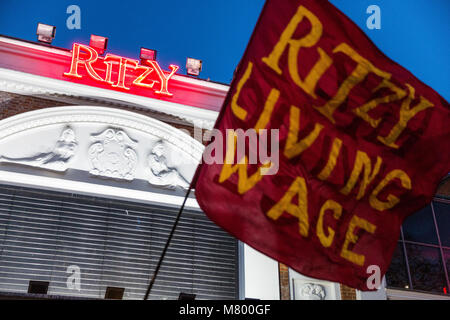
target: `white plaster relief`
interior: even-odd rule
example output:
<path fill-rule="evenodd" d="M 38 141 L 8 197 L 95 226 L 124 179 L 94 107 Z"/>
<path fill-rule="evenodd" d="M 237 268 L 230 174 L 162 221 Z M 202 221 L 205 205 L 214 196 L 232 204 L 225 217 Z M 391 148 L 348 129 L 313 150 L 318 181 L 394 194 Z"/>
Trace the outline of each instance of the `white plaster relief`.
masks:
<path fill-rule="evenodd" d="M 326 296 L 326 292 L 324 287 L 322 285 L 311 283 L 305 283 L 300 286 L 299 291 L 299 299 L 302 300 L 325 300 Z"/>
<path fill-rule="evenodd" d="M 134 149 L 137 145 L 137 141 L 131 139 L 123 130 L 117 129 L 109 128 L 98 134 L 91 135 L 91 140 L 95 142 L 90 147 L 88 151 L 88 157 L 93 169 L 89 171 L 92 175 L 105 177 L 109 178 L 129 180 L 130 181 L 134 179 L 135 171 L 138 158 L 136 151 Z"/>
<path fill-rule="evenodd" d="M 153 192 L 157 189 L 164 189 L 163 194 L 175 194 L 181 189 L 185 189 L 192 178 L 203 153 L 203 145 L 184 132 L 158 120 L 132 112 L 119 109 L 93 106 L 66 106 L 62 107 L 45 108 L 16 115 L 0 120 L 0 154 L 16 161 L 26 161 L 29 167 L 10 165 L 0 166 L 0 175 L 6 172 L 21 173 L 58 179 L 65 183 L 69 181 L 99 185 L 98 193 L 107 186 L 130 192 Z M 44 165 L 29 158 L 60 150 L 55 143 L 69 124 L 71 130 L 76 133 L 76 138 L 65 137 L 68 142 L 73 140 L 76 144 L 73 155 L 65 166 L 57 168 L 53 165 Z M 56 169 L 65 170 L 64 174 L 56 177 L 51 171 Z M 156 147 L 159 141 L 163 145 L 161 152 Z"/>
<path fill-rule="evenodd" d="M 123 128 L 131 128 L 159 138 L 169 144 L 187 154 L 194 163 L 199 163 L 204 148 L 202 144 L 179 130 L 169 125 L 151 118 L 127 111 L 103 107 L 85 106 L 77 106 L 75 107 L 61 107 L 47 108 L 26 113 L 4 119 L 0 123 L 0 140 L 23 131 L 35 128 L 42 127 L 54 124 L 70 123 L 74 125 L 78 123 L 87 123 L 112 125 Z"/>
<path fill-rule="evenodd" d="M 74 130 L 70 126 L 66 126 L 51 151 L 39 153 L 33 155 L 21 157 L 9 157 L 6 155 L 0 155 L 0 162 L 19 164 L 27 166 L 37 167 L 54 171 L 63 172 L 67 170 L 69 160 L 74 156 L 78 146 Z M 26 141 L 24 141 L 24 145 L 27 146 Z"/>
<path fill-rule="evenodd" d="M 162 187 L 170 189 L 174 189 L 177 187 L 184 189 L 188 189 L 189 185 L 188 181 L 179 173 L 178 169 L 169 165 L 166 156 L 167 152 L 165 147 L 162 141 L 158 141 L 154 146 L 151 151 L 148 157 L 149 175 L 148 182 L 153 185 Z"/>

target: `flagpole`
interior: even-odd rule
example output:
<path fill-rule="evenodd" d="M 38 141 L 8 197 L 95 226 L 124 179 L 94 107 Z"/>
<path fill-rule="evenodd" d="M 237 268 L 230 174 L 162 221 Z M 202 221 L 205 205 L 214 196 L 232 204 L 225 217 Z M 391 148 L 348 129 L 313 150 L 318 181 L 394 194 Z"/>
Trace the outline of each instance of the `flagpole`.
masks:
<path fill-rule="evenodd" d="M 194 184 L 195 186 L 196 178 L 197 180 L 199 166 L 198 166 L 194 176 L 190 184 L 183 201 L 181 206 L 179 210 L 164 248 L 161 254 L 160 258 L 153 274 L 153 276 L 149 284 L 143 300 L 147 300 L 155 281 L 165 256 L 167 250 L 169 246 L 175 232 L 175 230 L 179 221 L 184 208 L 185 204 L 193 186 Z"/>

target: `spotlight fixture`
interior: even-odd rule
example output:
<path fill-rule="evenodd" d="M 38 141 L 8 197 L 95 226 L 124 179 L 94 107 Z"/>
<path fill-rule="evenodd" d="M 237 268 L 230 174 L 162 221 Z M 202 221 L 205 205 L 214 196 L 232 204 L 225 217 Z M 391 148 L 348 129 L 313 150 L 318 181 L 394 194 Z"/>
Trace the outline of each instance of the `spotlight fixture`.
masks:
<path fill-rule="evenodd" d="M 187 58 L 186 65 L 186 71 L 188 75 L 198 76 L 199 75 L 202 68 L 202 61 L 197 59 L 189 58 Z"/>
<path fill-rule="evenodd" d="M 156 60 L 157 52 L 156 50 L 149 49 L 141 47 L 140 51 L 140 55 L 141 63 L 142 63 L 146 60 Z"/>
<path fill-rule="evenodd" d="M 106 51 L 108 40 L 108 38 L 100 36 L 95 35 L 91 35 L 90 39 L 90 43 L 89 46 L 95 49 L 100 55 L 104 53 Z"/>
<path fill-rule="evenodd" d="M 38 37 L 38 41 L 45 43 L 50 44 L 55 37 L 56 27 L 50 25 L 39 23 L 38 24 L 36 33 Z"/>

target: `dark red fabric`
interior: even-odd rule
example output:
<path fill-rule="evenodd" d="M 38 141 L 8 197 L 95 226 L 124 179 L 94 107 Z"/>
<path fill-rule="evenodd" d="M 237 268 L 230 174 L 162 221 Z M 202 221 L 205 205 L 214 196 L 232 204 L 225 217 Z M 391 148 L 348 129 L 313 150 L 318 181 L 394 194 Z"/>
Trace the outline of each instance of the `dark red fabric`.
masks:
<path fill-rule="evenodd" d="M 200 206 L 210 219 L 243 242 L 307 276 L 339 282 L 363 290 L 367 290 L 368 265 L 380 266 L 382 276 L 387 271 L 398 239 L 401 225 L 404 219 L 430 202 L 439 182 L 450 170 L 450 119 L 449 104 L 432 89 L 417 79 L 408 71 L 385 56 L 354 23 L 327 1 L 310 0 L 292 1 L 268 0 L 265 6 L 237 71 L 216 126 L 225 135 L 225 129 L 253 128 L 261 113 L 271 88 L 281 91 L 266 129 L 280 129 L 280 167 L 277 175 L 266 175 L 251 189 L 243 194 L 237 192 L 238 175 L 237 171 L 223 183 L 218 182 L 222 164 L 202 164 L 199 168 L 195 194 Z M 408 84 L 415 89 L 415 98 L 411 103 L 411 108 L 417 105 L 420 96 L 429 100 L 434 106 L 420 112 L 410 120 L 398 139 L 399 149 L 389 147 L 379 141 L 377 136 L 386 136 L 399 120 L 399 109 L 406 98 L 388 103 L 381 103 L 368 114 L 382 120 L 376 129 L 354 113 L 354 109 L 374 98 L 393 93 L 389 89 L 375 90 L 383 79 L 372 72 L 352 89 L 345 100 L 334 113 L 334 124 L 312 106 L 322 106 L 334 96 L 343 82 L 356 66 L 355 61 L 347 55 L 332 51 L 343 42 L 378 68 L 392 75 L 390 81 L 409 93 Z M 289 72 L 288 61 L 289 45 L 279 60 L 281 76 L 261 60 L 270 55 L 300 5 L 314 14 L 323 26 L 323 34 L 314 46 L 300 49 L 297 59 L 300 77 L 304 77 L 318 60 L 320 47 L 334 61 L 317 83 L 314 98 L 295 84 Z M 304 177 L 307 189 L 309 232 L 307 237 L 300 236 L 298 218 L 286 212 L 276 220 L 269 218 L 266 213 L 281 199 L 296 177 Z M 307 135 L 317 122 L 323 129 L 315 142 L 299 156 L 288 160 L 283 154 L 290 122 L 290 105 L 301 108 L 299 139 Z M 370 156 L 373 169 L 378 155 L 382 160 L 380 171 L 369 185 L 363 198 L 355 199 L 360 188 L 361 176 L 349 195 L 339 192 L 352 174 L 357 149 Z M 401 201 L 392 208 L 384 211 L 375 210 L 369 203 L 370 195 L 387 174 L 396 169 L 403 170 L 411 180 L 412 190 L 404 189 L 397 178 L 392 180 L 377 197 L 384 202 L 389 194 L 397 196 Z M 315 234 L 320 208 L 329 198 L 343 206 L 342 216 L 336 220 L 330 212 L 325 213 L 324 228 L 331 227 L 335 232 L 332 246 L 325 248 Z M 341 256 L 350 221 L 356 215 L 376 226 L 374 234 L 357 227 L 353 233 L 358 237 L 356 244 L 349 245 L 349 250 L 365 256 L 364 265 L 358 265 Z M 342 145 L 336 165 L 329 178 L 323 181 L 317 177 L 327 162 L 334 137 L 342 139 Z M 251 74 L 243 86 L 237 102 L 248 114 L 244 120 L 238 119 L 231 109 L 232 98 L 250 62 L 254 64 Z M 300 39 L 311 31 L 311 23 L 305 18 L 296 28 L 294 39 Z M 252 164 L 248 168 L 250 176 L 259 168 Z"/>

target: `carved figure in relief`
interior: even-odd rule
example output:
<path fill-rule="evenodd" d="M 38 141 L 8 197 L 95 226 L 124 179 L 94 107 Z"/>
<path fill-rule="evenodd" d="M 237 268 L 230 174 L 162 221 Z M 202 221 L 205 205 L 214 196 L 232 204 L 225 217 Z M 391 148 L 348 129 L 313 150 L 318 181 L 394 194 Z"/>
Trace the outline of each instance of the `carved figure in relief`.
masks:
<path fill-rule="evenodd" d="M 299 292 L 300 292 L 300 296 L 302 300 L 324 300 L 326 296 L 325 288 L 321 285 L 312 283 L 306 283 L 301 286 Z"/>
<path fill-rule="evenodd" d="M 41 168 L 56 171 L 63 172 L 67 170 L 69 160 L 74 156 L 77 149 L 78 143 L 73 129 L 68 126 L 65 127 L 55 145 L 50 152 L 45 152 L 25 157 L 11 157 L 0 155 L 0 162 L 12 163 Z"/>
<path fill-rule="evenodd" d="M 177 186 L 183 189 L 187 189 L 189 185 L 188 181 L 178 172 L 177 168 L 169 166 L 165 155 L 166 151 L 164 144 L 158 141 L 152 149 L 150 154 L 148 157 L 148 165 L 150 170 L 150 176 L 148 180 L 150 184 L 170 189 L 175 189 Z"/>

